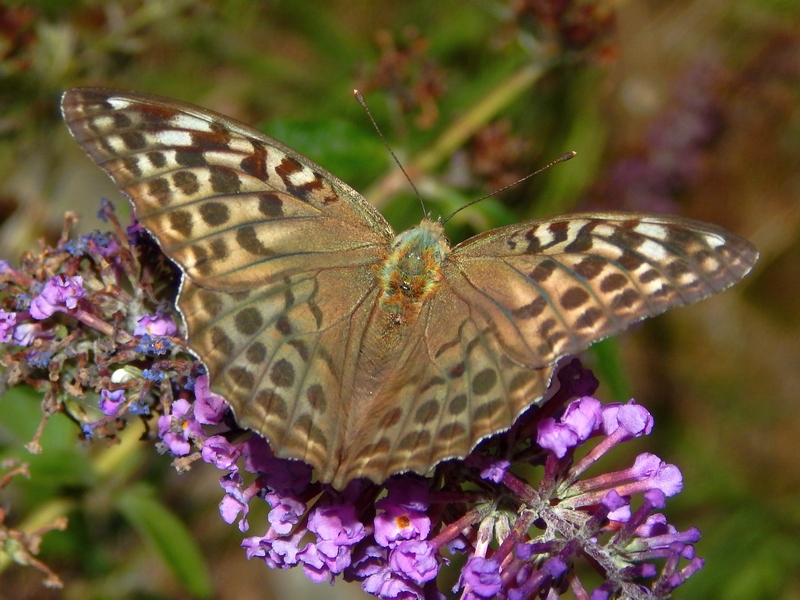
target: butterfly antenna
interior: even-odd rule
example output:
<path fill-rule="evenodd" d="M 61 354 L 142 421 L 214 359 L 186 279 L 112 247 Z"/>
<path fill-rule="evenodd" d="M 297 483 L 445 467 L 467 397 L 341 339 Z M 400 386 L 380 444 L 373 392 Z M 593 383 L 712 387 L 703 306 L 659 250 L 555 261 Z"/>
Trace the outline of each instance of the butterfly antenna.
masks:
<path fill-rule="evenodd" d="M 534 176 L 559 163 L 572 159 L 577 153 L 574 151 L 570 151 L 549 163 L 543 167 L 510 184 L 504 186 L 482 197 L 472 201 L 457 209 L 441 222 L 444 224 L 461 211 L 485 199 L 496 195 L 503 191 L 520 183 Z"/>
<path fill-rule="evenodd" d="M 372 115 L 362 95 L 358 90 L 354 90 L 354 96 L 364 109 L 377 133 L 395 162 L 404 175 L 414 191 L 422 206 L 423 214 L 427 214 L 424 203 L 418 190 L 410 177 L 386 140 Z"/>

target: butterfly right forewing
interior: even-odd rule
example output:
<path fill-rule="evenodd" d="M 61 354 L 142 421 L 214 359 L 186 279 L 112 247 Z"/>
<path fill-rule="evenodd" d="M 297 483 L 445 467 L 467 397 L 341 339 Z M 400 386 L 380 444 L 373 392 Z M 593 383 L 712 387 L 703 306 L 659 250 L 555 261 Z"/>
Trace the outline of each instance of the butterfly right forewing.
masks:
<path fill-rule="evenodd" d="M 323 267 L 373 263 L 381 258 L 394 233 L 379 212 L 354 190 L 311 161 L 268 136 L 224 116 L 183 103 L 144 94 L 87 88 L 67 91 L 62 102 L 66 121 L 75 137 L 95 161 L 107 171 L 132 202 L 141 223 L 155 236 L 164 251 L 199 285 L 228 292 L 248 289 L 291 273 L 305 270 L 309 262 Z"/>

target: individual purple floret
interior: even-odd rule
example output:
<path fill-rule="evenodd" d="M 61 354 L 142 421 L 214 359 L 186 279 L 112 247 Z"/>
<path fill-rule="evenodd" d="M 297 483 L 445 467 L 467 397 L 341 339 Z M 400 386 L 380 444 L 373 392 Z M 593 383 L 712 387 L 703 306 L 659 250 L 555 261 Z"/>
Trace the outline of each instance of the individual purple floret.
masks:
<path fill-rule="evenodd" d="M 62 275 L 57 275 L 49 280 L 39 295 L 31 301 L 30 313 L 33 318 L 39 320 L 52 316 L 57 310 L 72 310 L 76 308 L 79 299 L 85 297 L 86 293 L 83 287 L 83 278 L 79 276 L 70 277 Z"/>
<path fill-rule="evenodd" d="M 392 550 L 389 556 L 389 563 L 393 571 L 401 574 L 418 584 L 422 584 L 433 579 L 438 573 L 440 566 L 438 559 L 438 546 L 432 542 L 424 540 L 408 540 L 400 543 Z"/>
<path fill-rule="evenodd" d="M 17 316 L 15 312 L 7 312 L 0 308 L 0 343 L 9 343 L 13 338 L 14 330 L 16 326 L 16 318 Z"/>
<path fill-rule="evenodd" d="M 224 476 L 220 480 L 220 485 L 226 493 L 219 505 L 221 516 L 226 523 L 232 523 L 238 516 L 241 512 L 242 516 L 239 522 L 239 531 L 246 532 L 249 528 L 249 524 L 247 520 L 247 516 L 249 512 L 249 502 L 260 490 L 260 486 L 255 482 L 247 486 L 243 486 L 243 479 L 237 471 Z"/>
<path fill-rule="evenodd" d="M 98 404 L 101 411 L 106 415 L 113 415 L 118 411 L 120 406 L 125 399 L 124 390 L 111 391 L 104 389 L 101 392 L 101 397 Z"/>
<path fill-rule="evenodd" d="M 426 539 L 431 530 L 431 522 L 425 511 L 428 507 L 428 490 L 423 482 L 391 479 L 387 485 L 388 493 L 386 497 L 378 501 L 375 506 L 383 511 L 374 518 L 374 533 L 375 539 L 380 545 L 391 549 L 404 540 L 415 539 Z"/>
<path fill-rule="evenodd" d="M 203 444 L 201 453 L 204 461 L 212 464 L 221 470 L 237 471 L 236 463 L 242 453 L 240 445 L 230 443 L 223 435 L 216 435 L 208 438 Z"/>
<path fill-rule="evenodd" d="M 167 354 L 172 346 L 172 344 L 169 338 L 160 336 L 154 337 L 145 332 L 139 340 L 135 348 L 136 351 L 147 355 L 163 355 Z"/>
<path fill-rule="evenodd" d="M 333 576 L 342 573 L 352 562 L 352 547 L 366 537 L 366 528 L 357 518 L 354 506 L 346 504 L 324 504 L 315 507 L 309 514 L 307 526 L 308 531 L 316 535 L 316 541 L 307 544 L 297 557 L 303 564 L 307 575 L 314 581 L 332 581 Z"/>
<path fill-rule="evenodd" d="M 177 328 L 175 322 L 171 316 L 158 311 L 154 316 L 144 315 L 137 321 L 137 325 L 134 331 L 134 336 L 142 336 L 148 333 L 151 337 L 164 336 L 172 336 L 176 334 Z"/>
<path fill-rule="evenodd" d="M 212 393 L 208 386 L 208 379 L 207 375 L 200 375 L 195 382 L 194 390 L 195 394 L 194 411 L 194 416 L 199 423 L 206 425 L 212 425 L 220 422 L 228 409 L 228 405 L 223 398 Z"/>
<path fill-rule="evenodd" d="M 166 413 L 158 418 L 158 433 L 169 451 L 176 456 L 182 456 L 190 453 L 191 447 L 190 442 L 202 440 L 206 437 L 205 433 L 199 423 L 195 420 L 192 409 L 192 405 L 186 399 L 179 399 L 172 403 L 170 413 Z"/>
<path fill-rule="evenodd" d="M 292 495 L 282 495 L 276 492 L 268 492 L 263 496 L 272 509 L 267 517 L 270 524 L 270 533 L 281 535 L 285 535 L 291 532 L 293 528 L 299 521 L 301 516 L 305 513 L 307 506 L 301 499 Z"/>
<path fill-rule="evenodd" d="M 53 337 L 53 333 L 44 327 L 41 323 L 37 322 L 38 323 L 24 323 L 17 325 L 13 333 L 13 342 L 21 346 L 29 346 L 37 339 L 47 339 Z"/>
<path fill-rule="evenodd" d="M 164 378 L 165 374 L 157 368 L 155 367 L 150 369 L 142 369 L 142 376 L 149 381 L 157 383 L 161 382 Z"/>
<path fill-rule="evenodd" d="M 564 457 L 568 451 L 588 439 L 599 427 L 603 423 L 603 419 L 600 402 L 593 398 L 587 396 L 572 402 L 558 422 L 552 418 L 543 419 L 539 424 L 537 443 L 543 448 L 552 451 L 559 459 Z"/>
<path fill-rule="evenodd" d="M 626 436 L 637 437 L 641 435 L 649 435 L 652 429 L 654 423 L 651 415 L 645 408 L 631 401 L 627 404 L 612 403 L 605 406 L 602 412 L 603 430 L 606 435 L 612 435 L 618 430 L 622 430 Z"/>
<path fill-rule="evenodd" d="M 496 483 L 500 483 L 511 465 L 510 461 L 503 459 L 497 460 L 490 461 L 486 468 L 480 471 L 480 478 Z"/>
<path fill-rule="evenodd" d="M 109 236 L 105 235 L 98 231 L 94 231 L 83 238 L 86 242 L 88 250 L 97 254 L 111 261 L 116 260 L 119 254 L 120 249 L 119 245 L 115 239 Z"/>
<path fill-rule="evenodd" d="M 502 588 L 502 579 L 500 573 L 500 566 L 496 560 L 489 559 L 479 556 L 474 556 L 470 558 L 462 571 L 461 579 L 456 589 L 463 587 L 467 587 L 464 597 L 470 598 L 470 591 L 472 597 L 485 598 L 495 598 Z"/>

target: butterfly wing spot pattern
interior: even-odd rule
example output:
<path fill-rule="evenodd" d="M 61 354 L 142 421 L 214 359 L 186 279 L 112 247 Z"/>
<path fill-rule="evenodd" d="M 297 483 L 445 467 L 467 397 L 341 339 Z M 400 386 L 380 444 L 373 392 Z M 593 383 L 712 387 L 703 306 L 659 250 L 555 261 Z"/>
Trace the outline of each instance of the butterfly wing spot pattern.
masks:
<path fill-rule="evenodd" d="M 632 213 L 583 213 L 525 222 L 489 231 L 450 248 L 440 223 L 425 219 L 419 226 L 397 236 L 381 214 L 352 188 L 305 157 L 260 132 L 224 116 L 173 100 L 132 92 L 85 88 L 65 92 L 62 101 L 63 116 L 74 138 L 130 199 L 137 217 L 184 274 L 177 304 L 186 324 L 189 348 L 206 364 L 213 391 L 228 399 L 240 424 L 265 436 L 278 456 L 304 460 L 316 468 L 320 479 L 340 489 L 357 476 L 380 482 L 394 473 L 412 471 L 424 474 L 443 459 L 466 456 L 481 439 L 508 428 L 523 410 L 543 398 L 557 360 L 648 317 L 721 291 L 747 275 L 759 256 L 751 243 L 716 226 L 673 216 Z"/>

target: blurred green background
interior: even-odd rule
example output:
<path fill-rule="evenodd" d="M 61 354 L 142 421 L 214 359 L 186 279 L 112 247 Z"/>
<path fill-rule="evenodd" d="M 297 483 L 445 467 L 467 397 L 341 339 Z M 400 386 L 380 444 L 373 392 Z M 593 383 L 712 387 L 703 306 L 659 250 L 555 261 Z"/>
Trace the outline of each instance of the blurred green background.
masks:
<path fill-rule="evenodd" d="M 800 4 L 793 0 L 625 0 L 611 1 L 528 0 L 405 2 L 366 1 L 124 0 L 116 2 L 45 0 L 0 3 L 0 256 L 13 263 L 40 238 L 58 239 L 65 209 L 83 213 L 82 231 L 104 227 L 94 219 L 101 196 L 111 199 L 122 213 L 127 204 L 104 174 L 83 155 L 58 118 L 58 95 L 74 85 L 98 85 L 158 93 L 210 108 L 259 127 L 306 154 L 369 196 L 398 229 L 419 221 L 422 212 L 351 92 L 362 89 L 381 129 L 424 196 L 427 209 L 438 217 L 533 170 L 571 149 L 578 157 L 459 214 L 447 227 L 454 242 L 481 230 L 526 218 L 583 209 L 663 210 L 718 223 L 752 240 L 763 255 L 753 274 L 733 290 L 649 321 L 584 357 L 600 377 L 602 399 L 636 398 L 656 415 L 655 434 L 612 456 L 623 467 L 636 452 L 650 451 L 683 469 L 686 490 L 668 504 L 667 516 L 680 530 L 697 525 L 704 535 L 697 548 L 707 567 L 676 593 L 676 598 L 800 598 L 800 301 Z M 64 590 L 45 590 L 36 570 L 0 562 L 0 599 L 53 598 L 252 598 L 365 598 L 358 585 L 315 586 L 299 570 L 272 573 L 262 562 L 245 560 L 239 531 L 218 518 L 218 471 L 201 464 L 180 476 L 132 429 L 119 446 L 80 446 L 74 425 L 56 416 L 46 427 L 41 456 L 24 452 L 40 420 L 38 399 L 20 389 L 0 398 L 0 459 L 16 456 L 31 464 L 31 480 L 15 479 L 0 495 L 7 527 L 29 530 L 62 514 L 70 517 L 68 530 L 46 534 L 40 556 L 66 582 Z M 249 536 L 265 532 L 264 512 L 253 511 Z"/>

